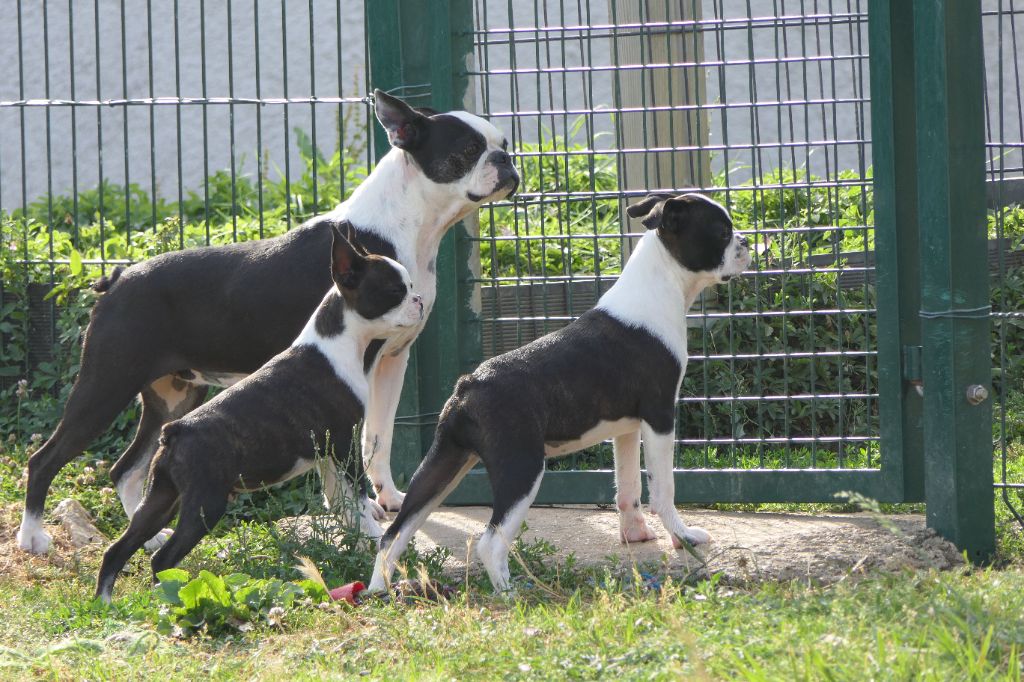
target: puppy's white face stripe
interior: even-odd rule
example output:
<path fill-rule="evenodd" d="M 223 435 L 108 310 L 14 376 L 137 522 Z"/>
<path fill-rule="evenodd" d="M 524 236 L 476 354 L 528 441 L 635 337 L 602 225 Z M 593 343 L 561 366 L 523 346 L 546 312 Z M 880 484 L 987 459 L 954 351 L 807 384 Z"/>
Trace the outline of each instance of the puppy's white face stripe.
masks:
<path fill-rule="evenodd" d="M 489 147 L 494 146 L 500 148 L 505 138 L 498 128 L 485 119 L 465 111 L 452 111 L 447 114 L 462 120 L 486 138 Z"/>
<path fill-rule="evenodd" d="M 473 171 L 458 183 L 461 192 L 479 198 L 476 204 L 485 203 L 503 198 L 509 192 L 508 188 L 501 188 L 502 183 L 499 170 L 490 158 L 494 152 L 503 151 L 507 145 L 505 136 L 497 127 L 479 116 L 463 111 L 454 111 L 447 114 L 466 123 L 483 136 L 487 145 L 486 151 L 482 153 Z"/>
<path fill-rule="evenodd" d="M 402 264 L 397 261 L 385 256 L 380 256 L 380 258 L 392 266 L 400 275 L 404 284 L 405 284 L 408 289 L 412 289 L 413 285 L 412 279 L 407 269 Z"/>

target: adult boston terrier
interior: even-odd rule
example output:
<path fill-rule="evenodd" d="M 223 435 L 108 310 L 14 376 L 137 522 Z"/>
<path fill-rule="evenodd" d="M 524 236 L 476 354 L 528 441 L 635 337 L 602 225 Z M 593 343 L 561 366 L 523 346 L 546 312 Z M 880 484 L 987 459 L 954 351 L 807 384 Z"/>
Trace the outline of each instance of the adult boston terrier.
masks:
<path fill-rule="evenodd" d="M 563 455 L 613 438 L 621 541 L 638 542 L 655 539 L 640 509 L 640 443 L 643 438 L 652 513 L 657 513 L 677 548 L 710 540 L 704 529 L 685 526 L 674 505 L 673 464 L 676 398 L 687 361 L 686 312 L 704 288 L 731 278 L 747 268 L 751 258 L 746 239 L 735 232 L 725 208 L 698 194 L 677 195 L 652 195 L 628 209 L 629 216 L 640 217 L 648 229 L 613 287 L 601 297 L 597 306 L 566 327 L 521 348 L 486 361 L 470 375 L 462 377 L 442 411 L 432 447 L 414 475 L 397 518 L 382 537 L 370 591 L 384 590 L 403 548 L 428 516 L 479 459 L 486 466 L 493 493 L 493 514 L 476 550 L 496 591 L 509 588 L 508 553 L 540 485 L 546 458 Z"/>
<path fill-rule="evenodd" d="M 362 418 L 370 389 L 364 370 L 364 355 L 371 342 L 404 332 L 420 324 L 424 316 L 423 298 L 415 293 L 405 267 L 390 258 L 359 253 L 335 226 L 331 274 L 335 283 L 291 346 L 255 372 L 184 417 L 164 426 L 148 477 L 145 495 L 124 534 L 104 553 L 96 593 L 108 602 L 117 575 L 132 555 L 181 509 L 177 528 L 152 558 L 153 574 L 176 565 L 220 520 L 232 493 L 252 490 L 289 479 L 318 466 L 328 504 L 336 509 L 358 489 L 362 498 L 361 526 L 364 533 L 377 537 L 383 532 L 369 511 L 361 458 L 347 458 L 353 426 Z M 317 452 L 326 454 L 319 461 L 314 458 Z"/>
<path fill-rule="evenodd" d="M 35 553 L 46 553 L 51 541 L 41 524 L 48 489 L 57 472 L 103 432 L 136 395 L 141 395 L 142 417 L 134 440 L 110 471 L 127 516 L 131 517 L 142 498 L 142 487 L 163 424 L 183 416 L 203 402 L 209 385 L 229 385 L 255 370 L 291 343 L 330 285 L 330 255 L 333 226 L 346 219 L 356 227 L 356 239 L 371 252 L 392 258 L 406 266 L 429 314 L 436 295 L 435 261 L 440 240 L 451 226 L 484 203 L 513 193 L 520 181 L 501 132 L 485 120 L 462 111 L 429 116 L 378 90 L 375 94 L 375 112 L 393 147 L 350 198 L 333 210 L 278 238 L 164 254 L 100 280 L 96 288 L 103 293 L 94 307 L 83 343 L 80 372 L 54 434 L 30 460 L 25 507 L 18 537 L 19 547 Z M 373 371 L 362 450 L 380 505 L 395 511 L 402 500 L 390 473 L 390 451 L 394 419 L 411 345 L 426 320 L 384 343 L 375 340 L 367 349 L 366 366 L 381 355 Z M 169 531 L 163 531 L 146 544 L 150 550 L 160 546 Z M 383 518 L 383 508 L 375 507 L 377 518 Z"/>

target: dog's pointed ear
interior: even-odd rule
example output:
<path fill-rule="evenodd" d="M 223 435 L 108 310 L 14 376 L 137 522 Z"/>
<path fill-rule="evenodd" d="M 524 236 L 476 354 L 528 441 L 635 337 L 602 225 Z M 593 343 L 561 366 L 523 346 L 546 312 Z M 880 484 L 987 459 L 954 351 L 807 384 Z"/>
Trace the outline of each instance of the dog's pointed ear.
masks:
<path fill-rule="evenodd" d="M 358 238 L 358 235 L 353 224 L 346 219 L 342 224 L 346 238 L 359 255 L 363 257 L 370 255 Z"/>
<path fill-rule="evenodd" d="M 332 260 L 332 277 L 338 286 L 345 289 L 355 289 L 358 285 L 360 276 L 365 265 L 365 259 L 345 236 L 337 224 L 333 224 Z"/>
<path fill-rule="evenodd" d="M 379 89 L 374 89 L 374 96 L 376 117 L 387 132 L 389 140 L 392 146 L 405 150 L 414 149 L 423 136 L 426 117 L 415 110 L 403 101 L 386 93 Z"/>
<path fill-rule="evenodd" d="M 662 217 L 662 205 L 668 200 L 673 198 L 673 195 L 664 193 L 659 193 L 655 194 L 650 194 L 638 203 L 627 207 L 627 215 L 632 218 L 642 218 L 641 223 L 648 229 L 655 229 L 661 225 Z"/>

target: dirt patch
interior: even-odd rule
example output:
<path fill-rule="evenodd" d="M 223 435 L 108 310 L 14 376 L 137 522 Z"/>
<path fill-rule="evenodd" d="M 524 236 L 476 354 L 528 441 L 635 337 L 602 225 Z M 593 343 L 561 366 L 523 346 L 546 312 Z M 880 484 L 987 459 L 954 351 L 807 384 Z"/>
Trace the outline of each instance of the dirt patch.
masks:
<path fill-rule="evenodd" d="M 712 543 L 699 549 L 705 565 L 683 550 L 675 550 L 656 517 L 647 517 L 659 540 L 627 546 L 619 542 L 617 512 L 589 507 L 534 508 L 529 515 L 525 543 L 542 537 L 556 547 L 556 559 L 563 560 L 573 553 L 579 565 L 620 567 L 632 565 L 659 565 L 677 577 L 721 572 L 723 581 L 736 584 L 770 580 L 805 580 L 820 584 L 833 583 L 846 577 L 914 569 L 948 569 L 964 563 L 955 547 L 926 528 L 922 515 L 877 516 L 866 514 L 814 515 L 687 510 L 683 513 L 686 523 L 703 527 L 712 534 Z M 453 550 L 447 568 L 457 575 L 466 570 L 467 542 L 480 535 L 491 512 L 487 507 L 442 508 L 432 515 L 416 538 L 418 548 L 428 551 L 439 544 Z M 473 557 L 469 570 L 479 570 L 479 562 Z"/>
<path fill-rule="evenodd" d="M 60 524 L 46 524 L 45 528 L 50 534 L 53 541 L 49 552 L 45 556 L 34 555 L 23 551 L 17 546 L 16 534 L 20 525 L 22 505 L 12 503 L 0 507 L 0 576 L 13 581 L 31 581 L 41 583 L 56 579 L 67 579 L 67 571 L 78 573 L 82 571 L 84 562 L 97 560 L 106 546 L 105 541 L 80 547 L 75 547 L 67 530 Z"/>
<path fill-rule="evenodd" d="M 563 561 L 572 553 L 579 565 L 627 569 L 634 564 L 683 577 L 720 573 L 724 582 L 735 584 L 777 580 L 803 580 L 820 584 L 881 572 L 897 572 L 907 569 L 950 569 L 964 562 L 954 546 L 925 528 L 923 515 L 818 514 L 814 515 L 687 510 L 682 513 L 688 524 L 701 526 L 712 534 L 712 543 L 699 549 L 704 564 L 684 551 L 674 549 L 656 517 L 647 517 L 659 540 L 627 546 L 619 542 L 617 513 L 613 510 L 582 506 L 534 508 L 529 514 L 525 542 L 543 538 L 557 550 L 552 561 Z M 46 556 L 33 556 L 18 549 L 15 536 L 20 520 L 20 505 L 12 504 L 0 508 L 0 576 L 44 582 L 81 569 L 82 562 L 97 560 L 106 543 L 76 548 L 62 525 L 47 524 L 54 545 Z M 480 571 L 480 564 L 466 547 L 482 533 L 491 509 L 484 507 L 446 507 L 434 512 L 416 538 L 418 548 L 426 552 L 441 544 L 453 552 L 445 567 L 452 576 L 464 576 L 468 561 L 470 571 Z"/>

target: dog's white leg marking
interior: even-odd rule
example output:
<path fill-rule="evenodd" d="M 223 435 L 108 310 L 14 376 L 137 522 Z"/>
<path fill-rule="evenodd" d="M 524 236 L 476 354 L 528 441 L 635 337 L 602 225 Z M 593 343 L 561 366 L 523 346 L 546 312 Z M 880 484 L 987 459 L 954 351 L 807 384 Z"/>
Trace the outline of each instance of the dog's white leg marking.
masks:
<path fill-rule="evenodd" d="M 657 433 L 644 422 L 642 428 L 645 461 L 647 468 L 651 511 L 658 515 L 677 549 L 683 546 L 681 538 L 694 545 L 708 542 L 711 536 L 703 529 L 696 527 L 687 527 L 679 515 L 674 503 L 674 477 L 673 473 L 674 429 L 664 434 Z"/>
<path fill-rule="evenodd" d="M 471 468 L 480 460 L 475 455 L 470 457 L 466 463 L 443 490 L 439 492 L 426 504 L 414 514 L 410 515 L 387 547 L 378 552 L 375 562 L 374 571 L 368 588 L 370 592 L 382 592 L 388 590 L 387 585 L 393 575 L 397 561 L 414 535 L 422 526 L 432 511 L 437 508 L 457 485 Z"/>
<path fill-rule="evenodd" d="M 422 525 L 431 512 L 438 505 L 434 504 L 423 508 L 408 518 L 398 534 L 393 539 L 386 549 L 378 551 L 371 580 L 367 589 L 372 593 L 386 592 L 399 558 L 416 532 Z"/>
<path fill-rule="evenodd" d="M 151 460 L 137 462 L 136 466 L 126 472 L 115 485 L 119 497 L 130 521 L 144 497 L 144 486 Z M 143 544 L 144 548 L 151 553 L 161 548 L 168 540 L 173 532 L 171 529 L 163 529 Z"/>
<path fill-rule="evenodd" d="M 617 436 L 613 439 L 616 487 L 617 491 L 616 500 L 619 512 L 620 532 L 620 540 L 624 543 L 642 542 L 656 539 L 655 534 L 648 525 L 640 508 L 642 490 L 640 464 L 640 430 Z"/>
<path fill-rule="evenodd" d="M 143 499 L 144 483 L 151 462 L 148 458 L 145 462 L 140 462 L 121 477 L 115 485 L 118 494 L 126 514 L 130 520 Z"/>
<path fill-rule="evenodd" d="M 392 477 L 390 462 L 394 423 L 404 377 L 409 358 L 409 349 L 405 349 L 397 356 L 384 356 L 379 359 L 370 384 L 369 397 L 362 437 L 362 453 L 367 472 L 376 493 L 377 502 L 384 510 L 393 511 L 400 509 L 404 496 L 396 487 Z"/>
<path fill-rule="evenodd" d="M 29 514 L 26 510 L 23 514 L 20 528 L 17 534 L 17 541 L 20 549 L 36 554 L 44 554 L 48 551 L 51 544 L 51 536 L 43 529 L 41 516 Z"/>
<path fill-rule="evenodd" d="M 504 518 L 497 527 L 488 527 L 478 542 L 477 553 L 485 568 L 496 592 L 504 592 L 510 588 L 510 572 L 508 564 L 508 558 L 510 547 L 518 535 L 529 509 L 537 495 L 544 472 L 543 467 L 528 494 L 509 508 Z"/>
<path fill-rule="evenodd" d="M 160 436 L 157 430 L 153 435 L 153 440 L 146 444 L 142 455 L 132 468 L 122 475 L 114 486 L 129 521 L 144 498 L 145 484 L 153 457 L 157 449 L 156 439 Z M 189 411 L 181 407 L 189 396 L 190 384 L 172 375 L 166 375 L 152 382 L 149 387 L 152 392 L 151 399 L 163 402 L 163 413 L 166 419 L 171 420 L 178 418 Z M 174 532 L 170 529 L 163 529 L 144 544 L 144 548 L 151 553 L 161 548 Z"/>
<path fill-rule="evenodd" d="M 325 502 L 325 507 L 335 513 L 341 513 L 348 524 L 354 525 L 357 516 L 362 534 L 372 538 L 379 538 L 383 533 L 383 529 L 374 517 L 372 505 L 367 497 L 357 502 L 355 491 L 346 479 L 338 473 L 337 466 L 328 459 L 322 459 L 317 464 L 317 470 L 321 479 Z"/>

